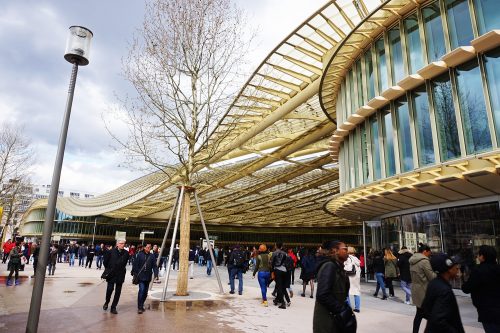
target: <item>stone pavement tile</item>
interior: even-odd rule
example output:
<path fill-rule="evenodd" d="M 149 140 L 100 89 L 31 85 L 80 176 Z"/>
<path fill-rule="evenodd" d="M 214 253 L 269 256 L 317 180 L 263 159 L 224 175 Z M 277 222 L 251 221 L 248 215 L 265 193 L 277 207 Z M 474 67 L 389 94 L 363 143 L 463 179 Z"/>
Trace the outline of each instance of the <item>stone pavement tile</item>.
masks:
<path fill-rule="evenodd" d="M 227 268 L 219 266 L 219 270 L 225 294 L 221 296 L 214 272 L 209 278 L 205 272 L 205 268 L 196 266 L 194 279 L 189 281 L 189 288 L 193 297 L 208 293 L 209 301 L 195 307 L 196 302 L 159 302 L 157 297 L 149 296 L 145 306 L 150 309 L 139 316 L 136 311 L 137 287 L 130 283 L 131 277 L 127 274 L 118 308 L 119 314 L 115 315 L 102 311 L 106 284 L 100 281 L 101 270 L 70 267 L 66 264 L 58 264 L 55 276 L 46 277 L 39 332 L 67 331 L 90 332 L 129 332 L 159 330 L 163 332 L 196 332 L 207 329 L 220 332 L 272 332 L 303 333 L 312 332 L 312 319 L 315 299 L 299 297 L 302 289 L 299 279 L 292 287 L 295 295 L 291 300 L 291 306 L 285 310 L 273 306 L 271 294 L 274 284 L 268 290 L 269 307 L 262 307 L 261 302 L 261 294 L 257 279 L 252 279 L 250 272 L 244 275 L 244 295 L 229 295 Z M 372 296 L 375 287 L 373 283 L 362 283 L 361 313 L 357 314 L 358 320 L 358 332 L 382 332 L 401 333 L 410 331 L 416 307 L 403 304 L 404 295 L 400 288 L 395 287 L 396 297 L 385 301 Z M 32 280 L 26 279 L 21 286 L 13 287 L 0 286 L 0 332 L 23 332 L 26 324 L 32 285 Z M 457 296 L 466 332 L 482 332 L 481 326 L 477 323 L 477 315 L 469 297 Z M 168 290 L 169 295 L 175 290 L 177 271 L 171 273 Z M 161 295 L 164 284 L 155 284 L 149 295 Z M 26 276 L 32 275 L 28 268 Z M 421 331 L 426 326 L 423 321 Z M 0 271 L 4 268 L 0 264 Z M 0 276 L 6 273 L 0 272 Z"/>

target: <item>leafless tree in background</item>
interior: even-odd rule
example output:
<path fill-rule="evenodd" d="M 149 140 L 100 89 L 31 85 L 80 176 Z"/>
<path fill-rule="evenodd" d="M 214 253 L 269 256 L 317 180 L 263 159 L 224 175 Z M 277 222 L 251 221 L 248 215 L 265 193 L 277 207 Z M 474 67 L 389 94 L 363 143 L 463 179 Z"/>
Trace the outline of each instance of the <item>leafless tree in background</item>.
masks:
<path fill-rule="evenodd" d="M 131 162 L 144 161 L 155 169 L 164 172 L 169 179 L 179 185 L 192 186 L 195 174 L 203 168 L 218 150 L 220 141 L 211 139 L 208 144 L 208 137 L 233 101 L 242 81 L 239 73 L 253 36 L 249 35 L 242 12 L 229 0 L 153 0 L 146 2 L 146 12 L 143 25 L 131 43 L 128 56 L 124 60 L 124 75 L 137 91 L 137 98 L 125 100 L 126 115 L 123 119 L 128 129 L 128 138 L 124 140 L 110 132 Z M 180 233 L 180 270 L 177 281 L 177 295 L 187 295 L 187 272 L 190 231 L 190 193 L 185 193 L 182 206 Z"/>
<path fill-rule="evenodd" d="M 1 244 L 6 234 L 7 227 L 12 224 L 14 218 L 16 218 L 19 211 L 21 197 L 25 197 L 26 193 L 26 189 L 30 187 L 29 182 L 29 169 L 34 161 L 34 154 L 30 140 L 23 135 L 23 129 L 21 128 L 8 125 L 3 125 L 0 129 L 0 205 L 3 209 L 3 217 L 1 220 L 2 227 L 1 231 L 2 233 Z"/>

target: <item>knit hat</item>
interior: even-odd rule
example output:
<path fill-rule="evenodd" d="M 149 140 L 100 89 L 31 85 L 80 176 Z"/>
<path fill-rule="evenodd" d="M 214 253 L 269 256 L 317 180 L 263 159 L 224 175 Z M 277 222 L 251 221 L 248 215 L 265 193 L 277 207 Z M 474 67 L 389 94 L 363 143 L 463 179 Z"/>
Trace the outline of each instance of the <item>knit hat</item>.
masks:
<path fill-rule="evenodd" d="M 433 270 L 439 274 L 443 273 L 447 271 L 454 266 L 458 264 L 455 260 L 446 254 L 444 253 L 439 253 L 441 254 L 432 255 L 430 259 L 431 265 Z"/>

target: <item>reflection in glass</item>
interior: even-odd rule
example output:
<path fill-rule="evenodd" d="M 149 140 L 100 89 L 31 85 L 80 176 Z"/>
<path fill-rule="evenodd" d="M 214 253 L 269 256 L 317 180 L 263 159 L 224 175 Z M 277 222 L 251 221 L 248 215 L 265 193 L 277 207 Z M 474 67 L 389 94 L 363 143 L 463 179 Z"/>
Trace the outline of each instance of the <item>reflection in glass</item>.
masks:
<path fill-rule="evenodd" d="M 500 48 L 496 49 L 485 54 L 485 60 L 486 76 L 488 84 L 489 95 L 495 128 L 497 140 L 500 144 Z"/>
<path fill-rule="evenodd" d="M 467 280 L 471 270 L 475 264 L 475 259 L 480 245 L 489 245 L 495 247 L 498 253 L 500 250 L 500 236 L 498 233 L 500 229 L 500 211 L 498 202 L 491 202 L 465 206 L 446 208 L 440 209 L 440 214 L 445 250 L 449 255 L 454 256 L 462 262 L 461 270 L 462 276 L 453 283 L 454 287 L 460 288 L 462 282 Z"/>
<path fill-rule="evenodd" d="M 375 81 L 373 69 L 373 64 L 371 48 L 365 53 L 364 57 L 365 63 L 365 69 L 367 81 L 367 88 L 368 98 L 366 99 L 370 100 L 375 97 Z"/>
<path fill-rule="evenodd" d="M 388 35 L 390 47 L 391 57 L 392 80 L 393 86 L 398 82 L 404 78 L 405 74 L 403 59 L 400 31 L 399 29 L 393 29 L 389 31 Z"/>
<path fill-rule="evenodd" d="M 376 55 L 377 59 L 378 73 L 378 83 L 379 95 L 388 88 L 388 75 L 387 70 L 386 55 L 384 43 L 384 39 L 380 38 L 375 44 Z"/>
<path fill-rule="evenodd" d="M 362 123 L 361 127 L 360 125 L 361 145 L 362 166 L 363 178 L 363 182 L 364 184 L 368 183 L 370 173 L 369 175 L 368 148 L 368 142 L 367 134 L 365 126 L 365 123 Z"/>
<path fill-rule="evenodd" d="M 382 247 L 386 248 L 390 248 L 396 254 L 400 249 L 402 245 L 401 219 L 399 215 L 394 217 L 386 218 L 381 220 L 381 229 Z"/>
<path fill-rule="evenodd" d="M 467 0 L 445 0 L 446 11 L 447 15 L 448 29 L 450 37 L 451 49 L 454 49 L 460 46 L 470 45 L 470 41 L 474 38 L 470 16 L 469 8 Z"/>
<path fill-rule="evenodd" d="M 488 124 L 487 114 L 482 85 L 481 75 L 477 60 L 473 61 L 458 67 L 456 71 L 457 75 L 457 89 L 459 100 L 465 140 L 467 154 L 477 153 L 483 151 L 492 147 L 490 132 Z"/>
<path fill-rule="evenodd" d="M 441 17 L 439 7 L 439 2 L 436 2 L 431 5 L 423 8 L 422 12 L 424 21 L 425 34 L 426 38 L 427 48 L 428 61 L 429 63 L 440 59 L 446 52 L 444 35 Z"/>
<path fill-rule="evenodd" d="M 425 84 L 416 89 L 411 94 L 412 105 L 414 116 L 415 128 L 416 134 L 418 158 L 420 166 L 423 166 L 435 163 L 435 158 L 432 137 L 432 131 L 430 119 L 428 95 L 425 88 Z"/>
<path fill-rule="evenodd" d="M 406 39 L 409 69 L 409 73 L 416 73 L 419 69 L 423 67 L 423 55 L 418 22 L 417 15 L 413 14 L 408 17 L 404 20 L 404 24 Z"/>
<path fill-rule="evenodd" d="M 359 174 L 359 164 L 358 166 L 359 158 L 359 147 L 358 149 L 359 135 L 357 130 L 353 132 L 353 152 L 354 180 L 354 186 L 356 187 L 360 185 Z"/>
<path fill-rule="evenodd" d="M 392 116 L 391 112 L 388 110 L 383 113 L 383 123 L 384 127 L 383 129 L 384 141 L 385 163 L 386 177 L 389 177 L 395 174 L 395 163 L 394 146 L 393 135 Z"/>
<path fill-rule="evenodd" d="M 433 211 L 420 212 L 401 216 L 404 244 L 410 251 L 416 251 L 419 243 L 423 243 L 428 245 L 434 253 L 442 251 L 440 230 L 439 221 L 439 214 L 438 210 L 431 210 Z"/>
<path fill-rule="evenodd" d="M 444 161 L 455 158 L 460 156 L 460 147 L 458 135 L 458 131 L 453 100 L 451 84 L 448 73 L 447 73 L 440 76 L 432 81 L 432 86 L 437 128 L 441 158 Z"/>
<path fill-rule="evenodd" d="M 371 147 L 373 163 L 374 175 L 374 180 L 381 179 L 381 167 L 380 154 L 379 133 L 379 129 L 378 122 L 376 116 L 371 118 Z"/>
<path fill-rule="evenodd" d="M 410 128 L 410 120 L 409 109 L 408 104 L 405 96 L 395 102 L 396 115 L 397 119 L 398 137 L 401 171 L 406 172 L 414 169 L 413 160 L 412 144 Z"/>
<path fill-rule="evenodd" d="M 365 104 L 363 84 L 362 83 L 362 71 L 361 60 L 358 60 L 355 65 L 357 88 L 358 108 Z"/>
<path fill-rule="evenodd" d="M 476 18 L 478 25 L 479 35 L 485 34 L 489 31 L 500 28 L 500 1 L 496 0 L 474 0 L 475 9 L 476 13 Z"/>
<path fill-rule="evenodd" d="M 350 105 L 350 110 L 348 114 L 348 116 L 352 114 L 357 110 L 356 105 L 356 100 L 354 88 L 355 84 L 354 81 L 354 77 L 353 72 L 354 71 L 350 70 L 348 76 L 349 93 Z"/>

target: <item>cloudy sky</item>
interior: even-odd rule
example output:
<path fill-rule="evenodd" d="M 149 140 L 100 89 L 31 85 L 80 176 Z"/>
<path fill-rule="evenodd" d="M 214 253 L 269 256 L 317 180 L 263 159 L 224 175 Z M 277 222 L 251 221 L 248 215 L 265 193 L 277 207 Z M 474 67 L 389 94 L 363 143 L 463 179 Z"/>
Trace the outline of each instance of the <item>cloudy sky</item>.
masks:
<path fill-rule="evenodd" d="M 143 20 L 144 0 L 33 1 L 0 1 L 0 124 L 7 123 L 23 126 L 26 136 L 32 140 L 36 153 L 37 163 L 33 166 L 32 181 L 37 184 L 50 184 L 60 128 L 66 100 L 71 67 L 63 58 L 66 39 L 69 26 L 80 25 L 89 28 L 95 34 L 92 43 L 90 65 L 80 68 L 75 93 L 60 187 L 64 189 L 84 191 L 96 194 L 104 193 L 140 176 L 138 172 L 120 166 L 124 159 L 112 149 L 113 142 L 104 127 L 102 117 L 118 103 L 117 97 L 135 93 L 121 75 L 121 60 L 127 52 L 127 44 Z M 303 21 L 324 4 L 327 0 L 237 0 L 237 4 L 247 11 L 251 28 L 257 29 L 257 35 L 251 47 L 253 51 L 249 58 L 253 70 L 276 45 Z M 119 124 L 112 123 L 113 130 L 119 133 L 122 129 Z"/>

